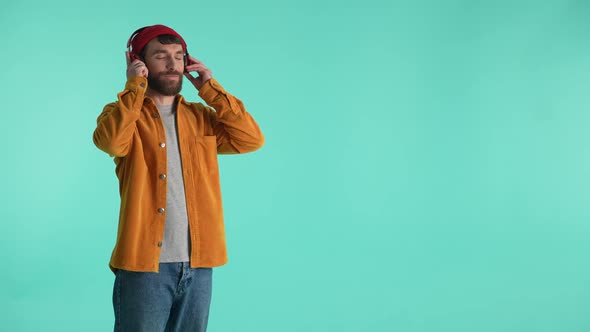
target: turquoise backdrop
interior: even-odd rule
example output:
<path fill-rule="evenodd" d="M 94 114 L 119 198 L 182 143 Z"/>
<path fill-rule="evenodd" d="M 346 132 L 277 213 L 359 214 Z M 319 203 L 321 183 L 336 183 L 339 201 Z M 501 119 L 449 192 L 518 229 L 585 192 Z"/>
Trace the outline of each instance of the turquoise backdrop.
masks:
<path fill-rule="evenodd" d="M 111 296 L 114 277 L 107 265 L 115 241 L 119 201 L 112 159 L 94 147 L 91 136 L 103 105 L 114 100 L 125 83 L 125 45 L 130 34 L 138 27 L 161 23 L 173 27 L 185 37 L 192 55 L 204 62 L 228 91 L 241 98 L 266 135 L 266 146 L 250 155 L 220 157 L 230 264 L 216 269 L 209 331 L 298 332 L 302 331 L 467 332 L 590 332 L 590 144 L 589 82 L 590 64 L 590 2 L 575 0 L 491 0 L 237 1 L 75 1 L 5 0 L 0 4 L 1 132 L 2 153 L 1 218 L 0 331 L 110 331 L 113 323 Z M 189 100 L 200 100 L 186 79 L 183 93 Z"/>

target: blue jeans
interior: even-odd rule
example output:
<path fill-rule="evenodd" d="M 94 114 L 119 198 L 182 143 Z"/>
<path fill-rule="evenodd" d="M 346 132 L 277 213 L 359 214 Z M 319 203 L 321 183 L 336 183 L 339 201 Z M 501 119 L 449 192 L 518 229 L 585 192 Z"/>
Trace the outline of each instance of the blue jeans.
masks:
<path fill-rule="evenodd" d="M 175 331 L 190 332 L 206 332 L 211 298 L 212 280 L 212 268 L 200 268 L 192 269 L 187 261 L 183 263 L 159 263 L 159 273 L 151 272 L 134 272 L 123 270 L 117 270 L 113 291 L 113 305 L 115 316 L 114 332 L 171 332 Z"/>

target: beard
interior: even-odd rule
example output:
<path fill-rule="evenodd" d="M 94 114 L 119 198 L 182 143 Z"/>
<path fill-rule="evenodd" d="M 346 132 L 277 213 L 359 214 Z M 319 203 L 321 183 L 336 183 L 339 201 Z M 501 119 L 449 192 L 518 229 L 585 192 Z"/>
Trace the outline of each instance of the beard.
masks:
<path fill-rule="evenodd" d="M 156 75 L 150 73 L 147 78 L 148 82 L 148 87 L 157 92 L 165 96 L 175 96 L 181 91 L 182 87 L 182 81 L 183 76 L 182 73 L 174 72 L 163 72 Z M 178 75 L 178 80 L 176 81 L 168 79 L 163 77 L 165 75 L 172 75 L 170 74 Z"/>

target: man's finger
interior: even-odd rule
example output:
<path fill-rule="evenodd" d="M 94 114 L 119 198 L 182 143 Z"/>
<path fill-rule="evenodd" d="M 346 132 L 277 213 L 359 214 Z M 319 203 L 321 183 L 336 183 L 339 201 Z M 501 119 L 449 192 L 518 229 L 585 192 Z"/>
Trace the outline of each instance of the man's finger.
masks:
<path fill-rule="evenodd" d="M 204 65 L 200 64 L 193 64 L 195 65 L 186 66 L 187 70 L 190 70 L 199 72 L 203 71 L 207 69 Z"/>

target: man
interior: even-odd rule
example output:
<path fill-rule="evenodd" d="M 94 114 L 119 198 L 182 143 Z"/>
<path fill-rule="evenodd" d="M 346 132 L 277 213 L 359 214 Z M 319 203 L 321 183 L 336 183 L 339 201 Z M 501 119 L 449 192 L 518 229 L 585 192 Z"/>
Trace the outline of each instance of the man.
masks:
<path fill-rule="evenodd" d="M 261 147 L 264 141 L 261 131 L 240 100 L 230 94 L 213 78 L 210 70 L 201 62 L 188 54 L 185 41 L 176 31 L 161 24 L 141 28 L 130 37 L 127 55 L 127 82 L 117 101 L 106 105 L 98 118 L 93 140 L 98 148 L 114 157 L 121 201 L 117 239 L 109 265 L 115 274 L 113 301 L 115 316 L 115 331 L 206 331 L 211 294 L 212 268 L 226 263 L 227 259 L 217 159 L 217 153 L 227 154 L 251 152 Z M 199 96 L 211 107 L 186 101 L 180 94 L 183 74 L 199 92 Z"/>

